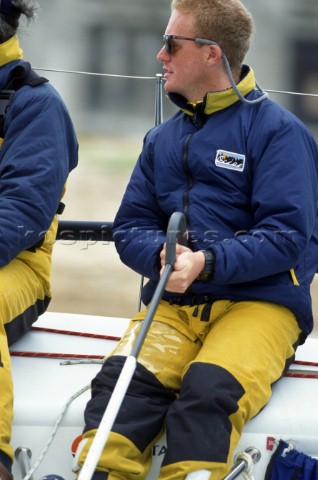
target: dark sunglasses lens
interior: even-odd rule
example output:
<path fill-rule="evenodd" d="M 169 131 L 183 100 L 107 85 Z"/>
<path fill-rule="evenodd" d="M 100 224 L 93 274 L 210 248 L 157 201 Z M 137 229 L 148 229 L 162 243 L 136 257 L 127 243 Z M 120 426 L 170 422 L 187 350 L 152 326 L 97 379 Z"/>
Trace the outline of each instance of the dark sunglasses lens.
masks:
<path fill-rule="evenodd" d="M 172 54 L 172 39 L 169 37 L 163 37 L 163 40 L 166 52 L 170 55 Z"/>

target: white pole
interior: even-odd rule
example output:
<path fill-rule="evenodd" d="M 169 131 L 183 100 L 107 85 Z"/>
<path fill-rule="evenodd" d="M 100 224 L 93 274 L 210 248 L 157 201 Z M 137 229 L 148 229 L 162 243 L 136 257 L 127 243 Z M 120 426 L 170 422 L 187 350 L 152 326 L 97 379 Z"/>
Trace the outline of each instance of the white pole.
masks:
<path fill-rule="evenodd" d="M 149 306 L 140 330 L 132 349 L 131 354 L 127 357 L 99 426 L 78 477 L 78 480 L 91 480 L 93 474 L 116 418 L 134 373 L 137 366 L 137 358 L 142 346 L 170 276 L 176 259 L 176 245 L 177 241 L 185 245 L 186 220 L 184 214 L 180 212 L 174 212 L 170 218 L 167 230 L 166 239 L 166 263 Z"/>
<path fill-rule="evenodd" d="M 99 426 L 82 468 L 78 477 L 78 480 L 90 480 L 95 470 L 97 464 L 107 440 L 112 427 L 114 423 L 126 392 L 135 371 L 137 361 L 135 357 L 130 355 L 126 360 L 111 397 L 103 416 Z"/>

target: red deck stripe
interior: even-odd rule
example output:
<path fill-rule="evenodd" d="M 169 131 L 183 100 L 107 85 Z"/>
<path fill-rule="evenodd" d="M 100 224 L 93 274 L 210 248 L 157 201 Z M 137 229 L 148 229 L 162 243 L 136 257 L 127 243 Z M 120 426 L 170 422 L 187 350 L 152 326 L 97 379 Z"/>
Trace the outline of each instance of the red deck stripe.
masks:
<path fill-rule="evenodd" d="M 117 336 L 105 335 L 98 334 L 83 332 L 78 332 L 66 330 L 48 328 L 40 327 L 31 327 L 31 330 L 35 331 L 44 332 L 55 333 L 69 335 L 85 337 L 92 338 L 102 339 L 109 340 L 118 341 L 122 338 Z"/>
<path fill-rule="evenodd" d="M 12 356 L 21 357 L 25 357 L 38 358 L 36 357 L 45 358 L 53 358 L 60 359 L 64 358 L 73 359 L 102 359 L 105 357 L 102 355 L 90 355 L 80 354 L 58 353 L 39 352 L 21 351 L 10 351 L 10 355 Z"/>

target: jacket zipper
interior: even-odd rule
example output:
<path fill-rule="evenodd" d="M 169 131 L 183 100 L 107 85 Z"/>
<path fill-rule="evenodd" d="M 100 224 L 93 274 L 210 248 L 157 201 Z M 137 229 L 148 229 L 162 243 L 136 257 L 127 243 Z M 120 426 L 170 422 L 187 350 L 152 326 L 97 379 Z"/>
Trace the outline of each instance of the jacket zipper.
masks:
<path fill-rule="evenodd" d="M 182 165 L 186 175 L 188 182 L 188 186 L 183 195 L 183 211 L 185 215 L 186 219 L 187 228 L 189 229 L 189 193 L 193 185 L 193 179 L 189 168 L 188 161 L 188 148 L 189 142 L 193 134 L 192 132 L 186 139 L 183 147 L 182 156 Z"/>

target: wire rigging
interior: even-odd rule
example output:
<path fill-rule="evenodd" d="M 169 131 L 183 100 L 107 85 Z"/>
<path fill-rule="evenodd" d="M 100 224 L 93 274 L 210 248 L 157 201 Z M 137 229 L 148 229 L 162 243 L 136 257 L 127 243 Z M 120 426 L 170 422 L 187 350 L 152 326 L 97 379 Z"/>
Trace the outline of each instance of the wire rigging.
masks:
<path fill-rule="evenodd" d="M 33 69 L 40 71 L 46 71 L 56 73 L 60 73 L 91 76 L 101 77 L 122 78 L 140 80 L 149 80 L 156 81 L 158 76 L 139 76 L 116 74 L 103 73 L 84 71 L 71 70 L 48 68 L 36 67 Z M 279 90 L 269 89 L 263 88 L 262 90 L 265 92 L 279 94 L 299 96 L 318 98 L 318 93 L 313 93 L 299 92 Z"/>

